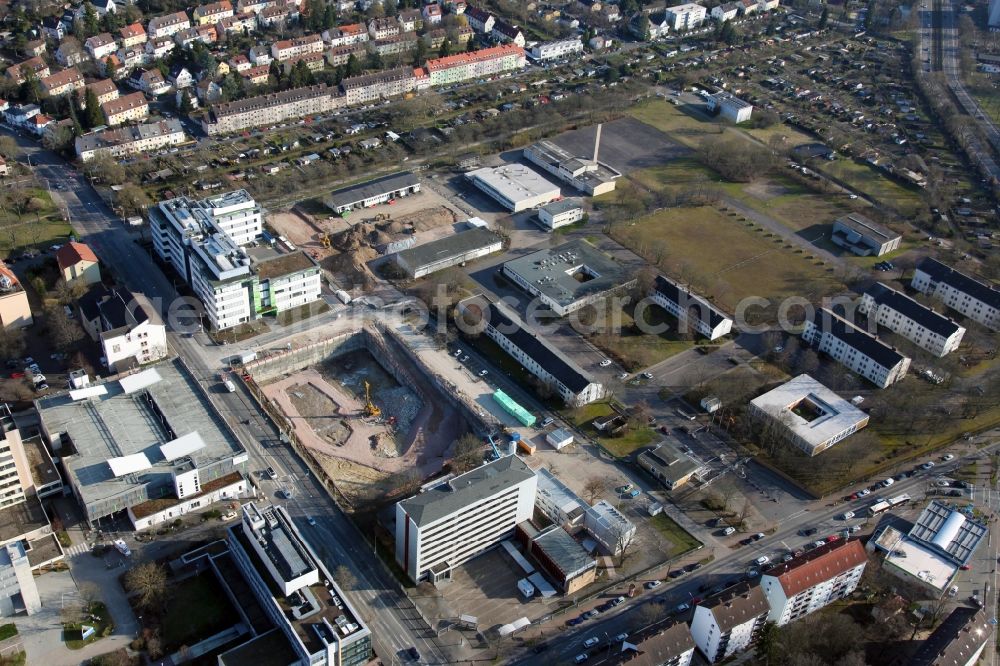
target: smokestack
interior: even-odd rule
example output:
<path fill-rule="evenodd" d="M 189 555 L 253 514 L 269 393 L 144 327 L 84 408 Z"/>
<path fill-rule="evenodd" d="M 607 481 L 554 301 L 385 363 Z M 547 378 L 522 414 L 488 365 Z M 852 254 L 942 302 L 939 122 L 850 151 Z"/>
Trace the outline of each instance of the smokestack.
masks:
<path fill-rule="evenodd" d="M 602 124 L 598 123 L 595 140 L 593 159 L 593 162 L 596 164 L 598 160 L 600 141 L 601 138 Z"/>

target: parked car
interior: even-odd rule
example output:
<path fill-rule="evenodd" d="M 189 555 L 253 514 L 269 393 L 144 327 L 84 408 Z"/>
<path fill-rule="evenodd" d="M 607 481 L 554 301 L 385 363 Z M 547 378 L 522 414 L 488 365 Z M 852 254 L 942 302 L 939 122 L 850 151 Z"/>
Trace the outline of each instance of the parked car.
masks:
<path fill-rule="evenodd" d="M 607 359 L 606 358 L 601 361 L 599 365 L 602 367 L 607 367 L 611 365 L 612 361 L 609 359 Z"/>
<path fill-rule="evenodd" d="M 847 511 L 842 515 L 842 519 L 845 520 L 849 520 L 853 518 L 854 518 L 855 514 L 853 511 Z"/>
<path fill-rule="evenodd" d="M 680 613 L 684 612 L 690 609 L 690 605 L 687 603 L 681 603 L 676 607 L 675 612 Z"/>
<path fill-rule="evenodd" d="M 662 585 L 662 581 L 658 580 L 654 580 L 646 583 L 645 586 L 647 590 L 652 590 L 657 588 Z"/>
<path fill-rule="evenodd" d="M 941 459 L 946 462 L 953 460 L 955 456 L 954 455 L 949 453 L 949 454 L 944 455 Z"/>
<path fill-rule="evenodd" d="M 627 639 L 629 634 L 625 632 L 624 632 L 615 636 L 615 642 L 621 642 Z"/>
<path fill-rule="evenodd" d="M 728 536 L 733 534 L 737 531 L 734 527 L 728 526 L 730 527 L 726 527 L 723 531 L 723 535 Z"/>
<path fill-rule="evenodd" d="M 754 560 L 754 563 L 758 565 L 758 566 L 762 566 L 770 562 L 770 558 L 766 555 L 761 555 Z"/>
<path fill-rule="evenodd" d="M 633 489 L 633 484 L 629 483 L 622 485 L 615 488 L 615 493 L 620 494 L 627 493 Z"/>
<path fill-rule="evenodd" d="M 576 656 L 574 660 L 575 664 L 581 664 L 585 662 L 589 659 L 589 655 L 586 653 L 581 653 Z"/>
<path fill-rule="evenodd" d="M 671 571 L 668 575 L 671 579 L 675 579 L 680 577 L 684 575 L 685 571 L 682 569 L 677 569 Z"/>
<path fill-rule="evenodd" d="M 753 535 L 752 536 L 753 541 L 758 541 L 764 538 L 766 536 L 762 533 L 757 533 Z"/>
<path fill-rule="evenodd" d="M 598 637 L 591 637 L 586 639 L 583 644 L 585 648 L 592 648 L 600 642 Z"/>
<path fill-rule="evenodd" d="M 685 571 L 690 572 L 688 573 L 693 572 L 697 570 L 702 567 L 701 563 L 696 562 L 690 564 L 685 567 Z"/>

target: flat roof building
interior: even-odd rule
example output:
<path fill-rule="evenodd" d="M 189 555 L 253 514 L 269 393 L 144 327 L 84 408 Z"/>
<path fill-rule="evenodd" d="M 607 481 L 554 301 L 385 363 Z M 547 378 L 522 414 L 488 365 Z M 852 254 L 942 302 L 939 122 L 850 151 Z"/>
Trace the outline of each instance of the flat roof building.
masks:
<path fill-rule="evenodd" d="M 497 545 L 514 534 L 517 525 L 530 519 L 533 512 L 537 483 L 535 473 L 518 456 L 506 456 L 459 476 L 444 480 L 395 505 L 395 559 L 413 582 L 428 580 L 433 583 L 450 579 L 452 570 Z"/>
<path fill-rule="evenodd" d="M 914 656 L 907 662 L 907 666 L 973 666 L 978 663 L 985 649 L 991 642 L 994 631 L 994 626 L 983 609 L 960 606 L 955 608 L 924 642 Z"/>
<path fill-rule="evenodd" d="M 789 441 L 810 456 L 814 456 L 868 425 L 868 415 L 808 375 L 803 374 L 752 400 L 750 404 L 750 411 L 753 416 L 768 419 L 782 432 Z"/>
<path fill-rule="evenodd" d="M 585 501 L 570 489 L 546 468 L 540 468 L 536 471 L 537 479 L 536 505 L 547 518 L 558 525 L 575 527 L 581 524 L 588 507 Z"/>
<path fill-rule="evenodd" d="M 901 235 L 882 225 L 877 223 L 858 213 L 852 213 L 834 220 L 831 238 L 833 242 L 859 256 L 880 256 L 898 249 L 901 242 Z"/>
<path fill-rule="evenodd" d="M 478 331 L 483 332 L 526 369 L 546 384 L 570 406 L 581 406 L 602 398 L 606 393 L 606 387 L 596 380 L 542 336 L 530 330 L 525 323 L 510 309 L 501 303 L 492 302 L 486 296 L 475 296 L 461 302 L 457 305 L 464 316 L 464 323 Z"/>
<path fill-rule="evenodd" d="M 938 357 L 942 357 L 949 353 L 958 349 L 964 336 L 965 329 L 952 320 L 919 303 L 905 294 L 879 282 L 869 287 L 862 296 L 858 310 L 874 319 L 876 323 L 896 333 Z"/>
<path fill-rule="evenodd" d="M 508 210 L 514 213 L 546 204 L 561 197 L 560 187 L 527 166 L 515 163 L 496 167 L 483 167 L 467 173 L 466 177 L 477 187 L 490 196 Z"/>
<path fill-rule="evenodd" d="M 498 252 L 502 249 L 503 243 L 502 239 L 492 231 L 484 228 L 473 228 L 398 252 L 395 256 L 395 263 L 411 278 L 419 278 L 437 271 Z"/>
<path fill-rule="evenodd" d="M 340 214 L 356 209 L 367 208 L 397 198 L 420 192 L 420 181 L 415 174 L 408 172 L 399 172 L 333 191 L 324 199 L 324 203 L 331 209 Z"/>
<path fill-rule="evenodd" d="M 546 228 L 550 230 L 576 223 L 583 219 L 583 208 L 579 201 L 568 199 L 563 199 L 546 204 L 540 207 L 538 211 L 538 219 Z"/>
<path fill-rule="evenodd" d="M 905 377 L 910 365 L 910 359 L 872 335 L 825 308 L 819 308 L 811 319 L 807 320 L 801 335 L 804 340 L 857 374 L 867 379 L 880 388 L 885 388 Z"/>
<path fill-rule="evenodd" d="M 519 526 L 519 531 L 524 539 L 527 553 L 535 558 L 550 580 L 554 580 L 564 594 L 572 594 L 594 582 L 597 570 L 597 561 L 586 549 L 559 525 L 552 525 L 538 532 L 530 522 Z"/>
<path fill-rule="evenodd" d="M 55 454 L 61 457 L 69 478 L 68 482 L 91 524 L 100 518 L 121 512 L 152 499 L 182 495 L 182 488 L 178 488 L 176 468 L 188 460 L 197 474 L 180 477 L 197 486 L 245 470 L 248 455 L 209 400 L 202 387 L 177 360 L 158 364 L 138 373 L 34 401 L 42 432 Z"/>
<path fill-rule="evenodd" d="M 635 279 L 628 275 L 625 268 L 585 240 L 577 239 L 551 248 L 540 250 L 503 263 L 503 275 L 534 296 L 559 316 L 564 316 L 612 294 L 626 290 L 635 284 Z"/>
<path fill-rule="evenodd" d="M 551 141 L 540 141 L 524 149 L 523 154 L 527 160 L 542 168 L 563 182 L 590 196 L 597 196 L 615 190 L 616 180 L 622 176 L 621 172 L 598 160 L 598 153 L 601 129 L 598 124 L 593 160 L 574 155 Z"/>
<path fill-rule="evenodd" d="M 373 655 L 371 632 L 319 557 L 314 553 L 283 508 L 266 505 L 259 507 L 252 502 L 243 506 L 240 524 L 228 528 L 228 541 L 233 558 L 265 612 L 279 630 L 285 634 L 301 663 L 319 666 L 360 666 L 369 662 Z"/>
<path fill-rule="evenodd" d="M 654 302 L 678 319 L 680 327 L 690 326 L 694 331 L 710 340 L 714 340 L 731 332 L 733 320 L 721 310 L 706 299 L 665 276 L 657 275 L 650 295 Z"/>
<path fill-rule="evenodd" d="M 703 468 L 702 462 L 693 456 L 686 453 L 673 441 L 664 441 L 653 448 L 642 452 L 637 459 L 639 466 L 645 470 L 664 485 L 669 490 L 674 490 L 684 485 Z"/>
<path fill-rule="evenodd" d="M 710 112 L 718 111 L 720 116 L 725 119 L 737 124 L 750 120 L 752 115 L 753 105 L 725 91 L 720 91 L 705 98 Z"/>
<path fill-rule="evenodd" d="M 585 513 L 584 524 L 586 530 L 605 550 L 613 555 L 618 555 L 626 545 L 632 542 L 636 533 L 636 527 L 623 513 L 603 499 L 597 502 L 587 509 Z"/>
<path fill-rule="evenodd" d="M 1000 290 L 991 284 L 970 277 L 928 256 L 917 265 L 910 287 L 924 294 L 932 296 L 940 300 L 948 307 L 994 331 L 1000 330 Z"/>

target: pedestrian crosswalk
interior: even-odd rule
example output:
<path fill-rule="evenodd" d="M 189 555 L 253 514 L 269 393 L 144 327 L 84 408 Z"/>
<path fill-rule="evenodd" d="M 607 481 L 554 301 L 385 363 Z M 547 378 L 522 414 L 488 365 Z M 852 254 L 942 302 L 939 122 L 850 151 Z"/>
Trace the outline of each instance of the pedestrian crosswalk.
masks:
<path fill-rule="evenodd" d="M 81 554 L 85 554 L 90 552 L 90 547 L 86 542 L 74 544 L 67 548 L 64 548 L 64 553 L 66 557 L 74 557 Z"/>

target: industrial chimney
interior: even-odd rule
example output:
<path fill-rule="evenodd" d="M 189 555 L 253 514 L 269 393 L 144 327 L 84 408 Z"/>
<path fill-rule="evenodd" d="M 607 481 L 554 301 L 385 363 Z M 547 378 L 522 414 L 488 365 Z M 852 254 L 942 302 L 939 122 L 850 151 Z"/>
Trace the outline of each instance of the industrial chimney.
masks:
<path fill-rule="evenodd" d="M 593 162 L 596 164 L 598 160 L 600 141 L 601 138 L 602 124 L 598 123 L 597 127 L 594 147 Z"/>

